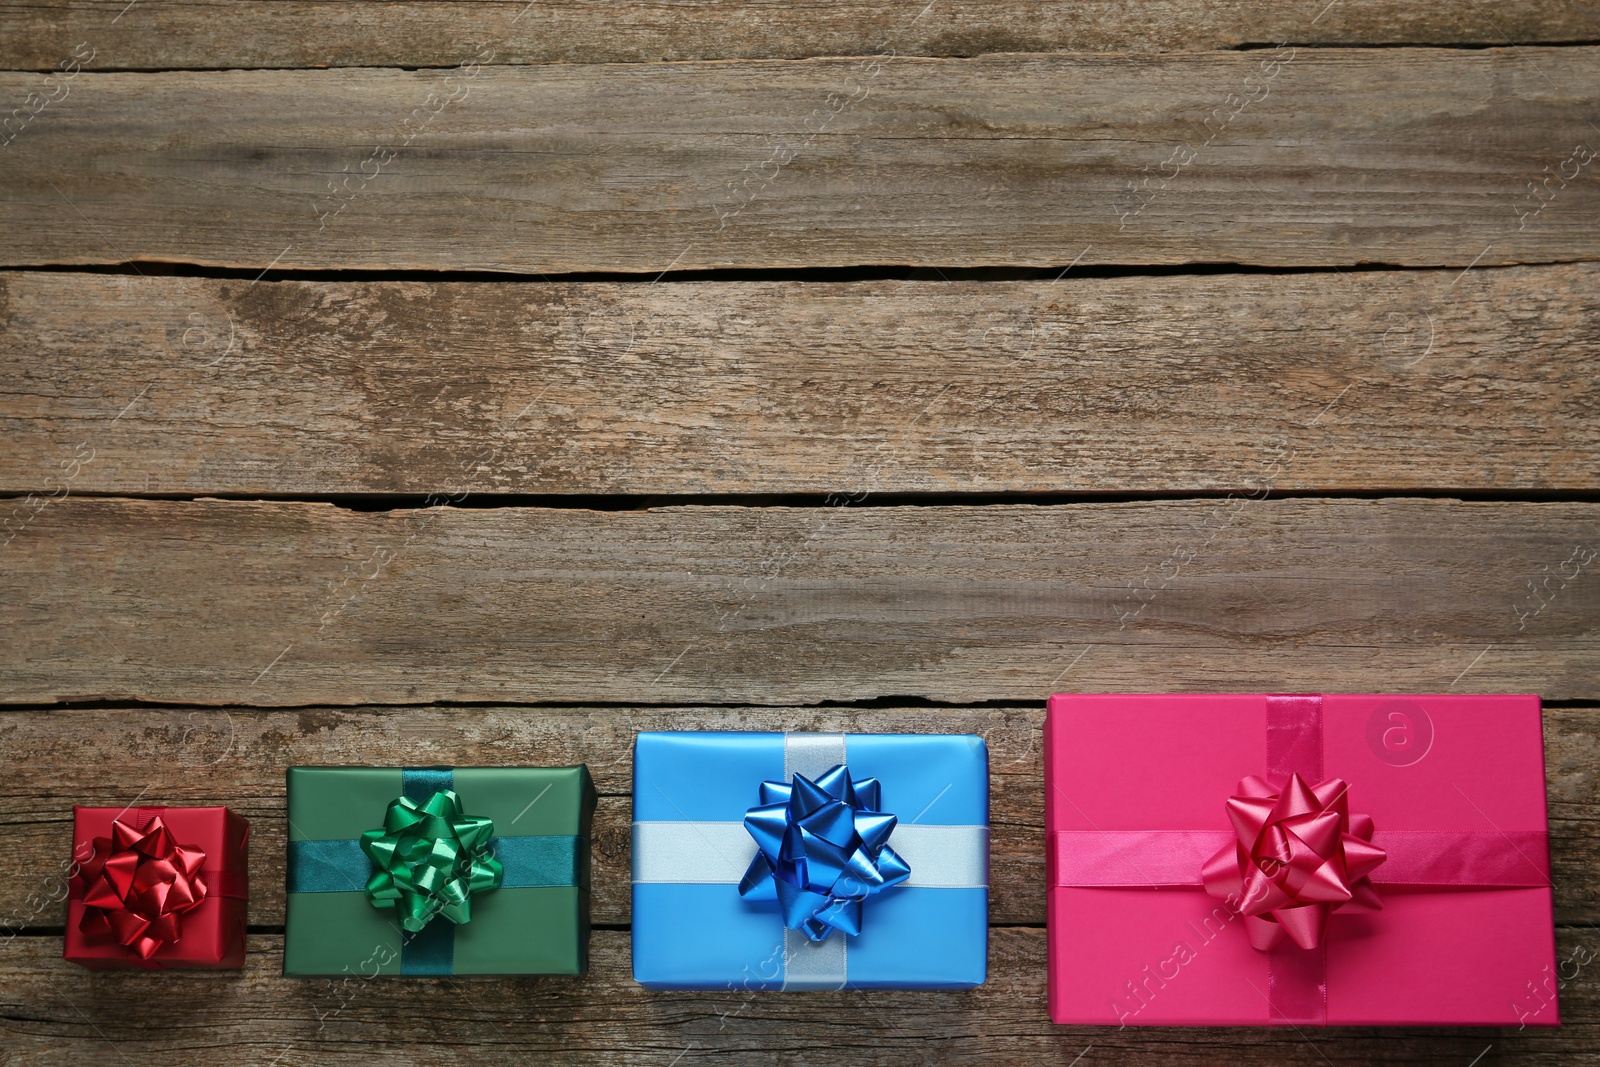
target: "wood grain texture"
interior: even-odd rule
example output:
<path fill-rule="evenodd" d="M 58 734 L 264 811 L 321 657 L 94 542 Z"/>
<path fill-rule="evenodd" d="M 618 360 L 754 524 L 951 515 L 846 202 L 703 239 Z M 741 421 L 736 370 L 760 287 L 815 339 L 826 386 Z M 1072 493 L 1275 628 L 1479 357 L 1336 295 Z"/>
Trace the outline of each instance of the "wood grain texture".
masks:
<path fill-rule="evenodd" d="M 57 937 L 19 937 L 0 948 L 0 1017 L 11 1067 L 58 1064 L 67 1053 L 132 1064 L 166 1064 L 201 1055 L 209 1061 L 288 1065 L 371 1062 L 374 1056 L 441 1065 L 550 1059 L 566 1064 L 864 1064 L 1131 1064 L 1231 1063 L 1250 1067 L 1401 1062 L 1442 1067 L 1500 1064 L 1558 1067 L 1591 1061 L 1600 1049 L 1600 983 L 1590 966 L 1561 988 L 1562 1028 L 1336 1028 L 1325 1030 L 1065 1027 L 1051 1025 L 1045 1011 L 1046 942 L 1043 929 L 1022 927 L 991 930 L 989 982 L 976 990 L 954 992 L 893 991 L 768 994 L 646 991 L 632 983 L 627 932 L 595 931 L 589 973 L 584 979 L 291 979 L 281 976 L 281 936 L 252 935 L 244 972 L 88 972 L 61 961 Z M 1590 927 L 1557 930 L 1558 959 L 1594 958 L 1600 939 Z"/>
<path fill-rule="evenodd" d="M 71 804 L 119 807 L 126 804 L 226 805 L 252 820 L 250 922 L 256 926 L 283 926 L 285 830 L 284 767 L 299 764 L 399 765 L 588 765 L 601 793 L 593 839 L 593 922 L 604 926 L 629 923 L 632 743 L 640 730 L 713 730 L 976 733 L 989 745 L 991 822 L 990 921 L 999 925 L 1045 924 L 1045 873 L 1041 707 L 884 709 L 748 708 L 323 708 L 270 711 L 239 709 L 118 709 L 7 713 L 0 717 L 0 741 L 8 754 L 8 789 L 0 794 L 0 842 L 11 873 L 0 881 L 0 927 L 58 927 L 71 846 Z M 1549 709 L 1545 716 L 1556 922 L 1593 924 L 1600 919 L 1600 843 L 1592 830 L 1600 783 L 1600 710 Z"/>
<path fill-rule="evenodd" d="M 0 272 L 0 495 L 0 567 L 0 1039 L 5 1065 L 104 1062 L 758 1064 L 1426 1063 L 1443 1067 L 1600 1062 L 1600 836 L 1600 429 L 1600 182 L 1600 6 L 1579 2 L 959 0 L 909 4 L 554 0 L 272 0 L 32 0 L 0 6 L 0 69 L 1 93 L 0 204 L 0 266 L 50 269 Z M 1040 700 L 1072 690 L 1540 691 L 1545 730 L 1564 1027 L 1560 1030 L 1124 1030 L 1054 1027 L 1046 1020 Z M 647 993 L 629 980 L 627 872 L 631 738 L 640 728 L 976 731 L 991 743 L 994 846 L 990 983 L 972 992 L 770 995 Z M 593 973 L 585 980 L 291 981 L 281 977 L 283 767 L 295 763 L 582 763 L 598 780 Z M 91 974 L 61 962 L 59 897 L 72 804 L 135 801 L 230 804 L 254 820 L 251 960 L 243 973 Z M 1132 503 L 883 507 L 880 493 L 1203 495 Z M 212 495 L 452 500 L 459 506 L 372 511 L 304 501 L 129 499 Z M 655 278 L 710 268 L 816 270 L 801 281 Z M 928 281 L 816 282 L 839 266 L 911 267 Z M 831 494 L 824 507 L 721 506 L 781 493 Z M 546 495 L 599 497 L 609 511 L 529 506 Z M 230 277 L 167 277 L 170 263 L 234 269 Z M 427 271 L 526 274 L 497 284 Z"/>
<path fill-rule="evenodd" d="M 272 705 L 522 701 L 801 703 L 908 695 L 950 701 L 1040 698 L 1061 687 L 1092 691 L 1537 691 L 1549 699 L 1597 699 L 1600 675 L 1600 504 L 1235 498 L 1052 506 L 800 508 L 684 507 L 612 512 L 535 508 L 354 512 L 326 504 L 71 498 L 47 504 L 4 550 L 0 611 L 8 645 L 0 664 L 0 694 L 7 703 L 132 698 L 177 703 Z"/>
<path fill-rule="evenodd" d="M 1277 450 L 1295 449 L 1273 477 L 1278 490 L 1584 490 L 1600 486 L 1600 333 L 1600 265 L 1489 270 L 1063 279 L 1057 282 L 593 283 L 277 282 L 27 272 L 0 274 L 0 479 L 0 492 L 54 492 L 65 460 L 82 455 L 72 491 L 127 494 L 596 493 L 1252 491 Z"/>
<path fill-rule="evenodd" d="M 7 144 L 0 182 L 0 265 L 84 264 L 155 260 L 240 268 L 400 268 L 534 272 L 903 265 L 934 266 L 1234 263 L 1276 266 L 1381 263 L 1436 267 L 1594 259 L 1600 251 L 1600 184 L 1592 180 L 1600 48 L 1310 50 L 1142 56 L 988 56 L 969 60 L 897 58 L 426 70 L 244 71 L 151 74 L 80 73 Z M 43 74 L 2 74 L 0 100 L 47 90 Z"/>
<path fill-rule="evenodd" d="M 279 68 L 387 66 L 452 67 L 481 42 L 493 44 L 499 64 L 590 63 L 791 58 L 868 54 L 886 46 L 901 55 L 962 56 L 999 52 L 1208 50 L 1254 43 L 1336 44 L 1519 44 L 1593 41 L 1600 37 L 1600 12 L 1583 1 L 1412 4 L 1394 0 L 1347 0 L 1329 7 L 1326 0 L 1224 0 L 1153 0 L 1135 5 L 1109 0 L 1064 4 L 1030 0 L 968 0 L 883 4 L 860 0 L 745 0 L 717 3 L 563 0 L 438 0 L 376 4 L 352 0 L 278 0 L 268 3 L 143 0 L 124 15 L 117 0 L 39 0 L 0 6 L 0 69 L 50 70 L 81 41 L 93 42 L 95 69 Z"/>

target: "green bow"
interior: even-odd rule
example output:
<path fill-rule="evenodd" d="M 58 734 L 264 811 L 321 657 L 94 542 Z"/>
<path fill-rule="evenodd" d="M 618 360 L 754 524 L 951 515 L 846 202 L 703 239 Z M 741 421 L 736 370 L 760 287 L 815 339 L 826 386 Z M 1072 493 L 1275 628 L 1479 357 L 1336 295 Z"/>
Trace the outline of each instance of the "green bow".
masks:
<path fill-rule="evenodd" d="M 502 864 L 488 851 L 494 827 L 490 818 L 464 816 L 458 795 L 452 790 L 437 790 L 420 806 L 402 795 L 389 804 L 383 829 L 364 832 L 359 843 L 375 868 L 364 889 L 374 908 L 395 904 L 405 930 L 416 932 L 439 914 L 459 925 L 470 921 L 470 894 L 500 888 L 503 878 Z"/>

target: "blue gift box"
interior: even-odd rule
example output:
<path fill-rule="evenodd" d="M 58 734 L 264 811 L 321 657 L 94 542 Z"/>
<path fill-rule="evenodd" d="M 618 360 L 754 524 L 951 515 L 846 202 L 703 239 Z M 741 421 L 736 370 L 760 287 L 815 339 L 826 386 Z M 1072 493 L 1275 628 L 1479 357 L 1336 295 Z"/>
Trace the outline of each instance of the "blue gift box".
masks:
<path fill-rule="evenodd" d="M 797 990 L 856 988 L 969 988 L 983 984 L 987 972 L 988 762 L 985 741 L 972 735 L 939 735 L 670 732 L 638 734 L 635 744 L 632 913 L 633 972 L 637 983 L 662 989 Z M 897 819 L 886 843 L 911 871 L 904 881 L 872 894 L 859 906 L 860 934 L 848 935 L 835 928 L 819 941 L 786 926 L 778 901 L 740 894 L 740 884 L 761 852 L 745 821 L 746 812 L 764 804 L 762 783 L 792 783 L 796 773 L 813 782 L 840 763 L 857 786 L 875 778 L 860 794 Z M 790 787 L 769 788 L 766 799 L 788 799 Z"/>

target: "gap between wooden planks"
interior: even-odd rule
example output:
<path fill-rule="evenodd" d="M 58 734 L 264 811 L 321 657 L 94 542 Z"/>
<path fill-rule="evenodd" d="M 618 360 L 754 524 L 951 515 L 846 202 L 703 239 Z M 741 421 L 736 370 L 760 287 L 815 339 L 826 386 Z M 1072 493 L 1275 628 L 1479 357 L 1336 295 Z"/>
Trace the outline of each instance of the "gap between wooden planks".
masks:
<path fill-rule="evenodd" d="M 669 284 L 235 280 L 18 272 L 0 273 L 0 440 L 0 491 L 48 493 L 72 470 L 71 492 L 195 494 L 596 494 L 1256 491 L 1265 479 L 1279 490 L 1585 490 L 1595 487 L 1600 405 L 1600 264 L 1470 270 L 1369 271 L 971 282 L 685 282 Z"/>
<path fill-rule="evenodd" d="M 1045 874 L 1041 707 L 1018 708 L 531 708 L 527 707 L 246 709 L 138 708 L 6 712 L 0 719 L 0 740 L 8 754 L 10 788 L 0 796 L 0 822 L 12 875 L 0 881 L 0 916 L 21 927 L 59 926 L 59 907 L 29 907 L 30 899 L 56 900 L 71 847 L 71 805 L 227 805 L 252 820 L 250 922 L 256 926 L 281 926 L 284 920 L 285 768 L 292 765 L 588 765 L 601 793 L 593 835 L 593 921 L 604 926 L 629 923 L 632 739 L 641 730 L 730 730 L 980 734 L 989 743 L 991 824 L 990 920 L 997 925 L 1045 924 Z M 1600 710 L 1551 707 L 1545 714 L 1555 912 L 1559 923 L 1592 923 L 1600 918 L 1600 846 L 1591 831 L 1591 816 L 1599 799 Z"/>
<path fill-rule="evenodd" d="M 78 73 L 65 101 L 36 115 L 8 145 L 0 189 L 0 266 L 168 261 L 262 272 L 274 268 L 665 272 L 670 269 L 926 265 L 935 267 L 1194 264 L 1458 266 L 1593 259 L 1600 255 L 1600 185 L 1581 176 L 1594 162 L 1590 119 L 1600 101 L 1600 48 L 1310 50 L 1159 55 L 995 55 L 966 60 L 915 57 L 698 63 L 389 70 Z M 44 90 L 43 74 L 0 74 L 0 99 Z"/>
<path fill-rule="evenodd" d="M 1064 4 L 1027 0 L 923 0 L 886 4 L 869 0 L 747 0 L 687 6 L 667 0 L 632 0 L 626 3 L 426 0 L 373 5 L 352 0 L 333 2 L 212 3 L 147 0 L 125 10 L 125 1 L 43 0 L 0 7 L 0 69 L 51 69 L 81 41 L 94 42 L 94 69 L 275 68 L 343 66 L 449 67 L 482 41 L 493 47 L 497 64 L 637 62 L 837 56 L 890 51 L 902 55 L 971 55 L 988 52 L 1142 51 L 1203 50 L 1257 43 L 1496 45 L 1600 40 L 1600 12 L 1581 0 L 1434 3 L 1253 0 L 1225 3 L 1196 0 L 1153 0 L 1135 5 L 1109 0 Z"/>
<path fill-rule="evenodd" d="M 1529 691 L 1554 699 L 1599 699 L 1600 504 L 1266 498 L 1264 494 L 1207 500 L 985 507 L 675 507 L 638 511 L 497 507 L 355 512 L 327 504 L 72 498 L 46 503 L 4 549 L 0 611 L 9 649 L 0 666 L 0 693 L 8 703 L 137 699 L 176 703 L 274 705 L 520 701 L 791 703 L 910 696 L 948 701 L 1039 700 L 1059 686 L 1115 691 Z"/>

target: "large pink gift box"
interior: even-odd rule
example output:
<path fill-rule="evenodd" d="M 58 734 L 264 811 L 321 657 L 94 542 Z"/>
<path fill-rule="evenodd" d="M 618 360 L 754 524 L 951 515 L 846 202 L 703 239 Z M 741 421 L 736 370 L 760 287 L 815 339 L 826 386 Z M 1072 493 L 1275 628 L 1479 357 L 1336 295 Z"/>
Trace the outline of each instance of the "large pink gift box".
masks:
<path fill-rule="evenodd" d="M 1131 1025 L 1558 1025 L 1540 700 L 1532 695 L 1063 695 L 1051 697 L 1045 730 L 1050 1015 L 1056 1023 Z"/>

